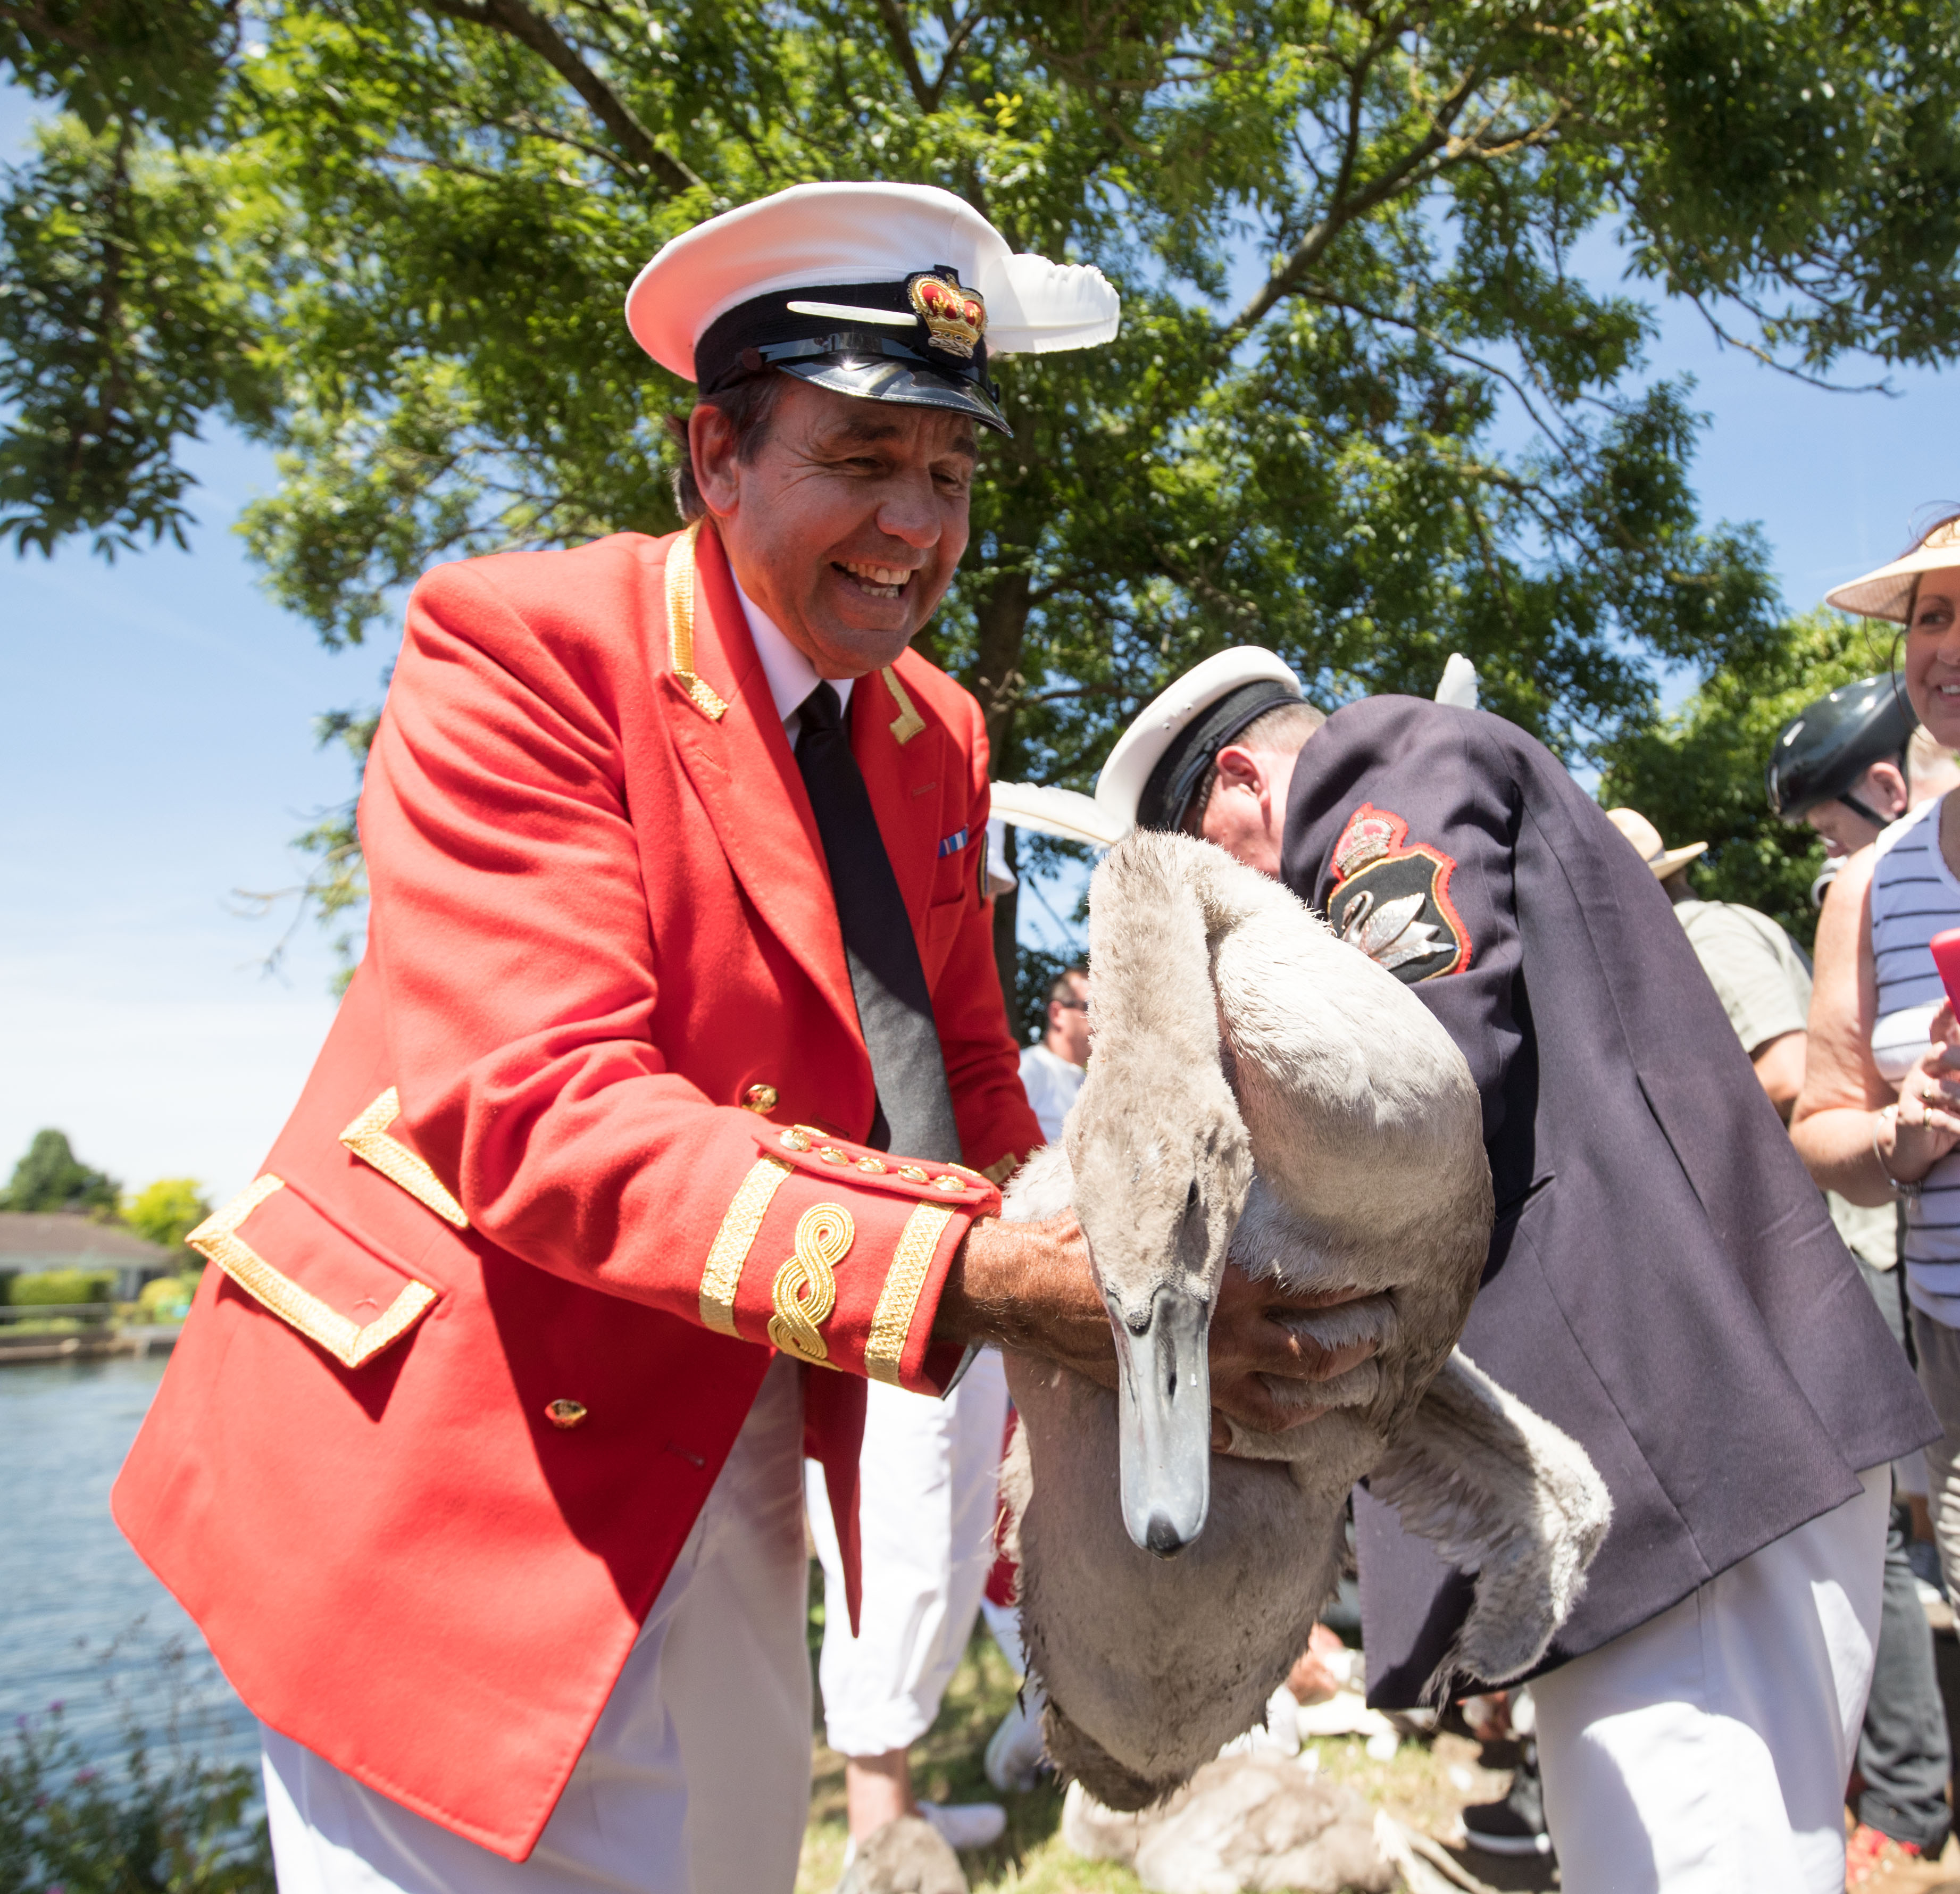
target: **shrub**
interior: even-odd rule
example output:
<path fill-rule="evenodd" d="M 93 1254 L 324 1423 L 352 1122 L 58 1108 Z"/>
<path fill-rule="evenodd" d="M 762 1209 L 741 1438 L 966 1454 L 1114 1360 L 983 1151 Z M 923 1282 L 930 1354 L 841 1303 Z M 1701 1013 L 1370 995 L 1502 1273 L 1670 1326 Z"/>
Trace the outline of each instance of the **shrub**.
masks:
<path fill-rule="evenodd" d="M 139 1294 L 138 1308 L 141 1320 L 179 1321 L 186 1316 L 200 1278 L 197 1272 L 189 1272 L 183 1274 L 156 1278 L 145 1284 Z"/>
<path fill-rule="evenodd" d="M 115 1273 L 72 1269 L 21 1274 L 12 1279 L 11 1301 L 16 1306 L 41 1306 L 110 1302 L 116 1281 Z"/>
<path fill-rule="evenodd" d="M 177 1249 L 189 1231 L 210 1215 L 212 1207 L 196 1179 L 168 1178 L 158 1180 L 134 1196 L 124 1199 L 123 1220 L 143 1239 L 167 1249 Z"/>
<path fill-rule="evenodd" d="M 266 1824 L 254 1806 L 259 1785 L 247 1767 L 220 1768 L 182 1757 L 156 1767 L 147 1740 L 132 1724 L 120 1768 L 94 1768 L 65 1727 L 59 1704 L 45 1717 L 21 1719 L 12 1757 L 0 1756 L 0 1894 L 275 1894 Z"/>

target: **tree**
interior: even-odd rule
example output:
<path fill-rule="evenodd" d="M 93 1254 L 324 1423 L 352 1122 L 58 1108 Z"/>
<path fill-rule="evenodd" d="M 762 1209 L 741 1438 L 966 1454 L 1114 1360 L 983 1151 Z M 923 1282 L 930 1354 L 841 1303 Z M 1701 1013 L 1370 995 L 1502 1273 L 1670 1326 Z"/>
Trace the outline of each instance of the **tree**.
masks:
<path fill-rule="evenodd" d="M 83 1164 L 75 1156 L 66 1134 L 49 1128 L 37 1133 L 26 1154 L 16 1163 L 7 1190 L 0 1195 L 0 1211 L 21 1213 L 57 1211 L 90 1212 L 106 1221 L 115 1217 L 119 1199 L 120 1184 L 105 1173 Z"/>
<path fill-rule="evenodd" d="M 1808 891 L 1825 861 L 1822 840 L 1806 826 L 1787 826 L 1769 810 L 1765 773 L 1776 733 L 1807 705 L 1841 684 L 1892 668 L 1890 626 L 1880 638 L 1873 625 L 1822 610 L 1788 622 L 1774 639 L 1731 661 L 1665 721 L 1628 731 L 1608 749 L 1600 794 L 1606 805 L 1630 804 L 1648 816 L 1672 845 L 1706 839 L 1710 851 L 1690 871 L 1691 886 L 1707 898 L 1738 902 L 1770 915 L 1807 948 L 1816 924 Z"/>
<path fill-rule="evenodd" d="M 1636 272 L 1797 372 L 1820 373 L 1853 346 L 1898 359 L 1949 359 L 1960 333 L 1953 263 L 1960 239 L 1960 1 L 1478 0 L 794 0 L 776 7 L 603 0 L 0 0 L 0 51 L 61 116 L 0 205 L 0 391 L 14 419 L 0 467 L 0 527 L 23 549 L 87 532 L 107 551 L 180 528 L 188 499 L 178 445 L 210 413 L 278 447 L 283 483 L 247 523 L 272 590 L 336 645 L 359 642 L 434 559 L 673 524 L 663 422 L 689 394 L 636 354 L 617 314 L 632 273 L 660 242 L 716 209 L 813 177 L 914 178 L 960 192 L 1023 247 L 1099 263 L 1125 295 L 1125 335 L 1111 349 L 1004 365 L 1013 442 L 987 441 L 968 565 L 924 643 L 981 697 L 998 772 L 1085 785 L 1120 723 L 1172 673 L 1223 644 L 1274 645 L 1328 701 L 1432 684 L 1452 647 L 1478 662 L 1488 702 L 1578 759 L 1650 716 L 1658 663 L 1720 667 L 1774 635 L 1773 599 L 1754 536 L 1701 525 L 1686 473 L 1698 422 L 1685 384 L 1641 385 L 1648 310 L 1585 279 L 1574 248 L 1589 232 L 1618 231 Z M 319 831 L 331 887 L 359 891 L 345 823 Z"/>
<path fill-rule="evenodd" d="M 189 1233 L 211 1214 L 212 1207 L 196 1179 L 170 1178 L 157 1180 L 123 1204 L 122 1220 L 145 1240 L 172 1250 L 180 1246 Z"/>

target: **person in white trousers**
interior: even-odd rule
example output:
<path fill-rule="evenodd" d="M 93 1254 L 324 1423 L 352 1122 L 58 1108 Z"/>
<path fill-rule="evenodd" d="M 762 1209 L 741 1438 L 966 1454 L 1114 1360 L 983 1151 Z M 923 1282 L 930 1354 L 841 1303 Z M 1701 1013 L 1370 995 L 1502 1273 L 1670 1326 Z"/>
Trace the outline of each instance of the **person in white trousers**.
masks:
<path fill-rule="evenodd" d="M 819 1671 L 828 1743 L 846 1759 L 847 1823 L 854 1847 L 891 1820 L 916 1813 L 956 1848 L 985 1847 L 1004 1832 L 1006 1815 L 998 1804 L 920 1804 L 914 1797 L 908 1752 L 935 1721 L 944 1692 L 966 1647 L 993 1561 L 998 1470 L 1008 1397 L 1000 1356 L 988 1350 L 976 1355 L 956 1387 L 941 1400 L 875 1383 L 870 1387 L 859 1471 L 862 1590 L 859 1635 L 853 1636 L 843 1608 L 843 1570 L 820 1466 L 807 1463 L 807 1516 L 826 1577 L 826 1612 Z"/>
<path fill-rule="evenodd" d="M 827 1609 L 820 1670 L 828 1743 L 846 1759 L 847 1825 L 854 1845 L 899 1816 L 918 1813 L 956 1847 L 985 1846 L 1004 1829 L 1004 1811 L 994 1803 L 943 1806 L 915 1801 L 909 1768 L 909 1748 L 929 1730 L 970 1635 L 993 1563 L 998 1471 L 1008 1402 L 999 1356 L 982 1353 L 953 1392 L 938 1402 L 877 1384 L 870 1389 L 860 1466 L 860 1523 L 864 1578 L 859 1635 L 853 1638 L 843 1612 Z M 1071 966 L 1052 986 L 1043 1040 L 1022 1053 L 1022 1081 L 1045 1136 L 1054 1141 L 1083 1079 L 1089 1049 L 1087 972 Z M 1001 1788 L 1028 1786 L 1040 1756 L 1039 1706 L 1016 1705 L 988 1749 L 989 1775 Z M 819 1467 L 807 1466 L 810 1527 L 826 1572 L 827 1598 L 842 1597 L 842 1566 Z M 1013 1608 L 989 1608 L 989 1628 L 1017 1671 L 1024 1668 Z"/>

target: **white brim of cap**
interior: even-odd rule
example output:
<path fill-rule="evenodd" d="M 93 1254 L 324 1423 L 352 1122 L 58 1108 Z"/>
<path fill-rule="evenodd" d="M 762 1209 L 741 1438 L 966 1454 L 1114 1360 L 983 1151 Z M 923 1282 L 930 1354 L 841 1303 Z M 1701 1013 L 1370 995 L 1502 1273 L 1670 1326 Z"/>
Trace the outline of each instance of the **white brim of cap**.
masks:
<path fill-rule="evenodd" d="M 1825 603 L 1841 610 L 1866 617 L 1904 624 L 1918 577 L 1929 571 L 1960 568 L 1960 520 L 1948 520 L 1934 527 L 1916 547 L 1904 555 L 1825 594 Z"/>
<path fill-rule="evenodd" d="M 1303 695 L 1299 680 L 1277 654 L 1265 648 L 1247 645 L 1218 653 L 1192 668 L 1150 703 L 1133 721 L 1112 750 L 1098 778 L 1094 798 L 1112 823 L 1121 823 L 1125 832 L 1134 825 L 1138 804 L 1155 767 L 1176 737 L 1197 717 L 1227 693 L 1249 683 L 1268 679 L 1286 685 L 1295 697 Z"/>
<path fill-rule="evenodd" d="M 1125 838 L 1133 826 L 1113 816 L 1093 797 L 1064 788 L 1017 782 L 997 782 L 989 787 L 991 815 L 1017 828 L 1100 847 L 1111 847 Z"/>
<path fill-rule="evenodd" d="M 695 379 L 695 344 L 715 320 L 743 302 L 773 292 L 851 283 L 900 281 L 912 273 L 950 265 L 986 301 L 988 356 L 1090 347 L 1113 339 L 1120 326 L 1120 301 L 1113 286 L 1092 266 L 1056 264 L 1039 256 L 1013 253 L 991 223 L 955 194 L 933 186 L 883 182 L 798 185 L 711 218 L 670 240 L 638 273 L 625 298 L 626 322 L 635 340 L 656 361 L 687 380 Z"/>

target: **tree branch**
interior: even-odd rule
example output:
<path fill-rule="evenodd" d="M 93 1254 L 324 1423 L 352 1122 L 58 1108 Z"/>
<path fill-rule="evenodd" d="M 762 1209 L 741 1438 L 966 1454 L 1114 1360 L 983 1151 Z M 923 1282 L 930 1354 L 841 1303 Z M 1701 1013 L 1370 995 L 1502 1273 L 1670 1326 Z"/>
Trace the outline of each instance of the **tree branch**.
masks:
<path fill-rule="evenodd" d="M 1293 289 L 1348 224 L 1401 190 L 1424 170 L 1440 169 L 1431 162 L 1451 142 L 1449 128 L 1484 77 L 1481 67 L 1467 68 L 1433 116 L 1430 130 L 1392 166 L 1349 197 L 1339 196 L 1233 320 L 1220 339 L 1229 344 L 1248 331 Z M 1348 138 L 1351 149 L 1359 132 L 1358 116 L 1351 116 Z M 1349 173 L 1349 158 L 1344 154 L 1341 183 L 1344 185 Z M 1358 104 L 1359 83 L 1350 95 Z"/>
<path fill-rule="evenodd" d="M 424 0 L 430 11 L 503 33 L 537 53 L 576 91 L 641 170 L 650 175 L 669 196 L 701 186 L 700 177 L 660 147 L 628 105 L 586 62 L 549 21 L 520 0 Z"/>
<path fill-rule="evenodd" d="M 503 122 L 508 127 L 523 135 L 562 145 L 590 156 L 616 172 L 629 172 L 635 167 L 617 151 L 601 144 L 581 138 L 543 119 L 528 110 L 520 110 Z"/>
<path fill-rule="evenodd" d="M 904 72 L 915 100 L 921 110 L 928 113 L 937 113 L 939 102 L 939 87 L 928 84 L 918 59 L 902 0 L 879 0 L 879 11 L 895 55 Z M 940 81 L 943 82 L 946 71 L 943 66 Z"/>

